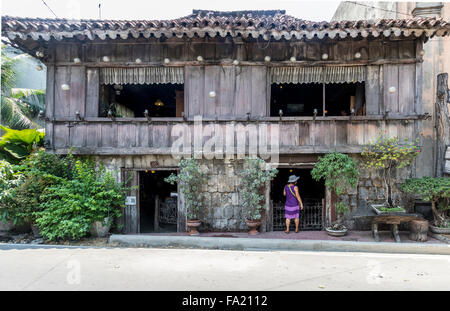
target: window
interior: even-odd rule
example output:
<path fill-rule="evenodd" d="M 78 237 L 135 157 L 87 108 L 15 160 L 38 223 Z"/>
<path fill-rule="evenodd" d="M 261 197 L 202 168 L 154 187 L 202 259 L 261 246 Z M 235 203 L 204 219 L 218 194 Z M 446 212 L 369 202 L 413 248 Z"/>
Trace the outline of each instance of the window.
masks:
<path fill-rule="evenodd" d="M 100 82 L 101 86 L 100 91 L 99 116 L 104 117 L 110 116 L 134 118 L 145 117 L 148 112 L 148 117 L 181 117 L 184 110 L 184 67 L 139 67 L 135 68 L 131 67 L 109 67 L 111 68 L 100 68 Z"/>
<path fill-rule="evenodd" d="M 365 66 L 332 66 L 320 67 L 312 66 L 310 67 L 272 67 L 270 71 L 271 85 L 270 115 L 273 117 L 279 116 L 281 111 L 283 116 L 312 116 L 316 114 L 318 116 L 347 116 L 352 114 L 359 115 L 365 115 L 365 84 L 366 70 Z"/>
<path fill-rule="evenodd" d="M 109 110 L 115 117 L 125 117 L 132 118 L 145 117 L 144 111 L 147 111 L 149 117 L 181 117 L 184 110 L 184 84 L 168 84 L 126 84 L 102 85 L 101 90 L 101 98 L 99 115 L 107 118 Z"/>
<path fill-rule="evenodd" d="M 364 82 L 357 83 L 330 83 L 326 84 L 320 83 L 308 83 L 296 84 L 288 83 L 271 85 L 271 99 L 270 116 L 275 117 L 280 115 L 280 109 L 284 116 L 313 116 L 315 110 L 318 116 L 346 116 L 351 115 L 353 110 L 355 115 L 365 115 L 365 99 Z M 325 114 L 324 111 L 324 89 L 325 91 Z"/>
<path fill-rule="evenodd" d="M 318 115 L 322 115 L 322 106 L 323 89 L 322 84 L 315 83 L 301 84 L 284 84 L 271 84 L 271 116 L 279 116 L 280 110 L 282 110 L 284 116 L 312 116 L 314 112 L 314 108 L 318 110 Z"/>

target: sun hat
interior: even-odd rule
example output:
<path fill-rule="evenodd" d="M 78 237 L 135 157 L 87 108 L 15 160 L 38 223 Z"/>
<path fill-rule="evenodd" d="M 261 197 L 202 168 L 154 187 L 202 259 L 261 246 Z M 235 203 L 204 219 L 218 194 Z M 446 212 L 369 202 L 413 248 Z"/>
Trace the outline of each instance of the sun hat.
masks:
<path fill-rule="evenodd" d="M 297 180 L 300 178 L 294 175 L 291 175 L 289 178 L 288 183 L 292 183 L 297 181 Z"/>

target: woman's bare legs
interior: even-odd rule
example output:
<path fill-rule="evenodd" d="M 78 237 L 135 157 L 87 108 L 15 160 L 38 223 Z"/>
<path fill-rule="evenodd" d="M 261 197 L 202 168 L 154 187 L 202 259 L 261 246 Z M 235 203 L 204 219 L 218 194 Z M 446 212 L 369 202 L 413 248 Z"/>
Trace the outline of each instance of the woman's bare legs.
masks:
<path fill-rule="evenodd" d="M 288 218 L 286 218 L 286 231 L 284 232 L 288 233 L 289 231 L 290 223 L 290 219 Z"/>
<path fill-rule="evenodd" d="M 298 232 L 299 222 L 299 218 L 295 218 L 295 229 L 296 227 L 295 232 L 297 233 Z"/>

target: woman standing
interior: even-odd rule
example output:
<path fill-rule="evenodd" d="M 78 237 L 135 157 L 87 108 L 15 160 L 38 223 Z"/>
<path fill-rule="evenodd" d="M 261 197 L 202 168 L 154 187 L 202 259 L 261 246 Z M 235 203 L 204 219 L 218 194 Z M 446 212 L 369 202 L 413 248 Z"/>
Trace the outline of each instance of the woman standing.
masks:
<path fill-rule="evenodd" d="M 303 210 L 303 205 L 298 191 L 298 187 L 296 185 L 299 177 L 292 175 L 289 177 L 288 184 L 284 188 L 283 196 L 286 196 L 285 211 L 286 225 L 286 229 L 285 233 L 288 234 L 289 232 L 290 220 L 295 218 L 295 228 L 296 226 L 295 232 L 298 232 L 299 221 L 300 209 Z"/>

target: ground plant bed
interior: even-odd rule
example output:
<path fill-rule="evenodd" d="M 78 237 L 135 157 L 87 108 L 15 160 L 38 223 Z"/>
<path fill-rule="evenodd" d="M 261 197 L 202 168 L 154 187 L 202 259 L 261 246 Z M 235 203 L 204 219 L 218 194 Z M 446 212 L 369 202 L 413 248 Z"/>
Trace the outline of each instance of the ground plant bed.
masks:
<path fill-rule="evenodd" d="M 377 215 L 388 214 L 402 214 L 406 213 L 406 210 L 404 208 L 396 206 L 397 207 L 387 207 L 386 205 L 382 204 L 372 204 L 371 206 L 374 211 Z"/>
<path fill-rule="evenodd" d="M 448 226 L 447 228 L 443 227 L 438 227 L 433 225 L 429 225 L 430 231 L 437 234 L 441 234 L 450 235 L 450 229 Z"/>

